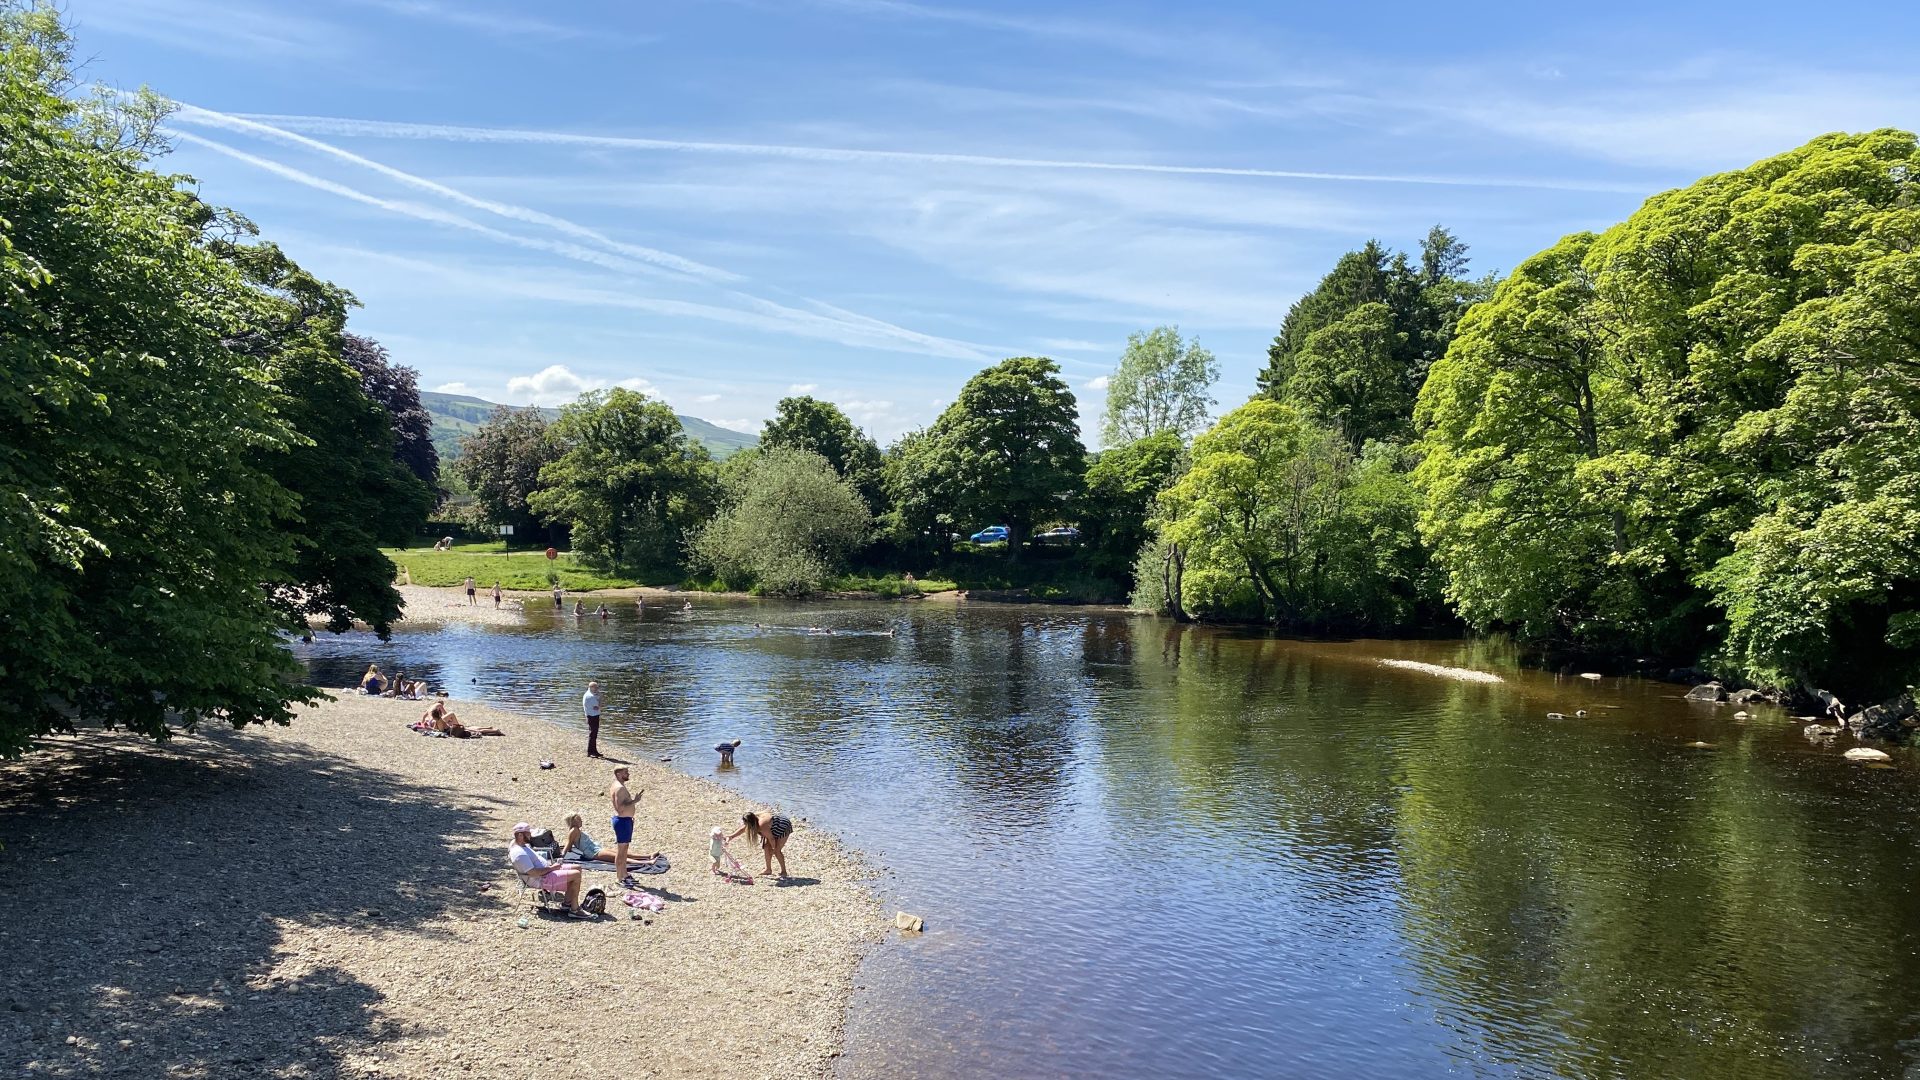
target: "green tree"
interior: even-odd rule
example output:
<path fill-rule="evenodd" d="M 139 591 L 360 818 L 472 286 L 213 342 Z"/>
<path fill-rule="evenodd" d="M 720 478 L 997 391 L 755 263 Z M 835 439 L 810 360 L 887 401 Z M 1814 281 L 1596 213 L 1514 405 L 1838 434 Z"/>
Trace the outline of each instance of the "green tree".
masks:
<path fill-rule="evenodd" d="M 391 414 L 366 394 L 362 375 L 342 359 L 342 324 L 352 297 L 301 269 L 272 244 L 229 245 L 223 241 L 214 245 L 257 289 L 249 331 L 232 339 L 237 351 L 257 354 L 281 396 L 280 409 L 299 437 L 267 454 L 268 469 L 297 500 L 294 508 L 274 522 L 290 538 L 294 557 L 270 583 L 270 599 L 299 627 L 311 616 L 325 617 L 329 630 L 343 632 L 359 619 L 384 638 L 401 612 L 401 600 L 393 585 L 395 569 L 380 548 L 403 543 L 422 525 L 436 498 L 396 455 Z"/>
<path fill-rule="evenodd" d="M 876 443 L 852 423 L 835 404 L 806 396 L 790 396 L 778 402 L 775 416 L 766 422 L 758 446 L 768 449 L 782 447 L 814 453 L 826 459 L 839 476 L 852 484 L 873 514 L 884 512 L 884 493 L 882 479 L 882 455 Z"/>
<path fill-rule="evenodd" d="M 609 568 L 663 571 L 678 565 L 688 531 L 711 513 L 714 497 L 714 466 L 706 449 L 688 439 L 670 406 L 626 388 L 590 392 L 565 407 L 549 431 L 559 455 L 540 471 L 540 487 L 528 501 L 532 512 L 566 522 L 572 529 L 573 549 L 595 564 Z"/>
<path fill-rule="evenodd" d="M 882 485 L 888 509 L 880 521 L 881 529 L 903 547 L 945 552 L 959 524 L 946 494 L 951 487 L 931 428 L 906 433 L 888 448 L 882 462 Z"/>
<path fill-rule="evenodd" d="M 1133 333 L 1108 384 L 1102 438 L 1109 448 L 1169 431 L 1184 437 L 1205 426 L 1214 401 L 1210 391 L 1220 372 L 1214 355 L 1196 342 L 1183 342 L 1176 326 L 1162 326 L 1145 333 Z"/>
<path fill-rule="evenodd" d="M 1150 524 L 1155 496 L 1178 474 L 1184 462 L 1184 446 L 1178 433 L 1170 430 L 1106 450 L 1095 456 L 1087 470 L 1078 521 L 1089 570 L 1117 580 L 1129 577 L 1138 554 L 1154 535 Z"/>
<path fill-rule="evenodd" d="M 694 533 L 689 545 L 697 563 L 711 570 L 732 588 L 754 586 L 758 591 L 778 595 L 803 595 L 817 590 L 827 577 L 844 569 L 847 556 L 866 541 L 873 519 L 856 489 L 820 454 L 784 446 L 767 447 L 764 442 L 745 467 L 729 471 L 721 511 Z"/>
<path fill-rule="evenodd" d="M 280 574 L 290 551 L 270 523 L 292 505 L 265 465 L 268 450 L 294 442 L 262 363 L 228 347 L 249 326 L 257 299 L 235 268 L 208 247 L 232 223 L 146 164 L 156 112 L 143 100 L 129 113 L 76 105 L 58 92 L 70 84 L 70 41 L 50 8 L 9 3 L 0 13 L 0 292 L 0 419 L 0 755 L 18 755 L 35 735 L 100 721 L 158 738 L 210 718 L 241 724 L 289 719 L 289 703 L 313 698 L 276 634 L 284 624 L 259 586 Z"/>
<path fill-rule="evenodd" d="M 1262 395 L 1300 407 L 1315 422 L 1340 428 L 1355 455 L 1371 440 L 1408 441 L 1412 436 L 1411 415 L 1414 401 L 1433 363 L 1444 353 L 1462 314 L 1491 290 L 1490 282 L 1465 280 L 1467 247 L 1445 229 L 1435 225 L 1423 241 L 1418 265 L 1374 241 L 1342 257 L 1316 288 L 1291 307 L 1269 351 L 1269 363 L 1258 378 Z"/>
<path fill-rule="evenodd" d="M 549 424 L 539 409 L 498 406 L 485 422 L 463 440 L 460 455 L 453 463 L 454 474 L 469 488 L 490 523 L 513 526 L 516 536 L 529 536 L 547 523 L 531 508 L 531 499 L 540 486 L 540 471 L 558 457 L 559 447 L 549 436 Z"/>
<path fill-rule="evenodd" d="M 1339 432 L 1313 423 L 1292 407 L 1258 397 L 1225 416 L 1194 441 L 1189 469 L 1159 496 L 1156 539 L 1137 569 L 1174 613 L 1249 614 L 1293 626 L 1397 627 L 1414 619 L 1420 609 L 1423 558 L 1414 535 L 1415 500 L 1396 449 L 1378 443 L 1356 459 Z"/>
<path fill-rule="evenodd" d="M 973 376 L 932 428 L 929 450 L 933 456 L 925 471 L 939 497 L 961 518 L 1009 527 L 1008 556 L 1016 561 L 1034 523 L 1057 518 L 1072 504 L 1082 480 L 1085 452 L 1079 439 L 1076 403 L 1053 360 L 1027 357 L 1006 360 Z"/>
<path fill-rule="evenodd" d="M 393 433 L 395 458 L 432 490 L 440 483 L 439 454 L 432 440 L 432 421 L 419 396 L 417 371 L 410 367 L 393 364 L 386 348 L 368 337 L 346 332 L 342 337 L 341 358 L 360 375 L 364 393 L 388 412 Z"/>
<path fill-rule="evenodd" d="M 1421 524 L 1448 574 L 1448 594 L 1474 626 L 1510 625 L 1529 635 L 1592 647 L 1682 655 L 1717 646 L 1730 671 L 1765 681 L 1834 681 L 1878 689 L 1914 676 L 1920 648 L 1908 632 L 1920 610 L 1913 561 L 1917 498 L 1915 281 L 1920 279 L 1920 157 L 1909 132 L 1825 136 L 1799 149 L 1655 198 L 1603 235 L 1575 234 L 1525 262 L 1468 316 L 1420 398 L 1424 461 L 1416 475 L 1429 504 Z"/>

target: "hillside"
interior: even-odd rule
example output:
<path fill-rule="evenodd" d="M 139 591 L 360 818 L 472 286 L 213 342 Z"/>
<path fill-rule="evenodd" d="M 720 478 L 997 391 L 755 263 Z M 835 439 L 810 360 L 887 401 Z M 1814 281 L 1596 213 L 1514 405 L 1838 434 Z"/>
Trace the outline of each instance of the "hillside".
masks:
<path fill-rule="evenodd" d="M 476 429 L 499 405 L 473 396 L 422 391 L 419 398 L 433 420 L 433 441 L 444 461 L 458 456 L 460 444 L 466 435 Z M 706 447 L 717 459 L 723 459 L 740 450 L 755 445 L 756 437 L 725 428 L 696 417 L 679 414 L 678 418 L 689 436 Z M 538 410 L 551 420 L 559 415 L 559 409 L 542 407 Z"/>

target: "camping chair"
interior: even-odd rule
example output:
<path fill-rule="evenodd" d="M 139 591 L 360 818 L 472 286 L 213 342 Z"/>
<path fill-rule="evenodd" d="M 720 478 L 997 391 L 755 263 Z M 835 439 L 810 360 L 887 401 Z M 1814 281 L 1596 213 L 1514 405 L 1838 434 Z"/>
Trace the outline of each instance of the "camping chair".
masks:
<path fill-rule="evenodd" d="M 522 899 L 528 901 L 535 910 L 549 910 L 564 911 L 566 907 L 565 891 L 552 891 L 542 888 L 539 883 L 545 872 L 538 877 L 523 875 L 510 864 L 509 869 L 520 886 Z M 551 831 L 544 829 L 530 836 L 530 846 L 543 854 L 550 860 L 557 862 L 560 853 L 558 845 Z"/>

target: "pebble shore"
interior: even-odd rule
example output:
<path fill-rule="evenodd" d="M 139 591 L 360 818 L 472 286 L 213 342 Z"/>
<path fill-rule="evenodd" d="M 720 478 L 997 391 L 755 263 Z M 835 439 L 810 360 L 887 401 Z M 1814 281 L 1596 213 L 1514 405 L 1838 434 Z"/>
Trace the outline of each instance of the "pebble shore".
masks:
<path fill-rule="evenodd" d="M 610 758 L 628 760 L 641 795 L 634 849 L 665 851 L 673 870 L 640 880 L 666 901 L 666 911 L 634 920 L 609 872 L 587 875 L 611 897 L 607 917 L 593 923 L 531 913 L 504 861 L 515 820 L 561 829 L 565 813 L 581 811 L 595 840 L 610 843 L 604 792 L 613 762 L 585 759 L 580 734 L 540 720 L 455 700 L 464 724 L 504 728 L 504 738 L 430 739 L 405 729 L 426 705 L 341 694 L 282 728 L 204 731 L 160 746 L 97 730 L 53 738 L 0 775 L 0 1075 L 67 1077 L 805 1077 L 831 1074 L 859 956 L 887 931 L 856 856 L 800 820 L 786 848 L 793 881 L 729 885 L 707 873 L 706 832 L 760 806 L 607 745 Z"/>

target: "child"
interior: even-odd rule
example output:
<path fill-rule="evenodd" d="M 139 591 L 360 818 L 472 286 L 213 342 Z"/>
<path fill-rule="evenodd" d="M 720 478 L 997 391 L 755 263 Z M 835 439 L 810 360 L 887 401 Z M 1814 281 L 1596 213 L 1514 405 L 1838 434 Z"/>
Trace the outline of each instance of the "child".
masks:
<path fill-rule="evenodd" d="M 717 875 L 722 875 L 721 860 L 726 853 L 724 843 L 724 830 L 720 827 L 714 827 L 710 833 L 710 873 Z"/>

